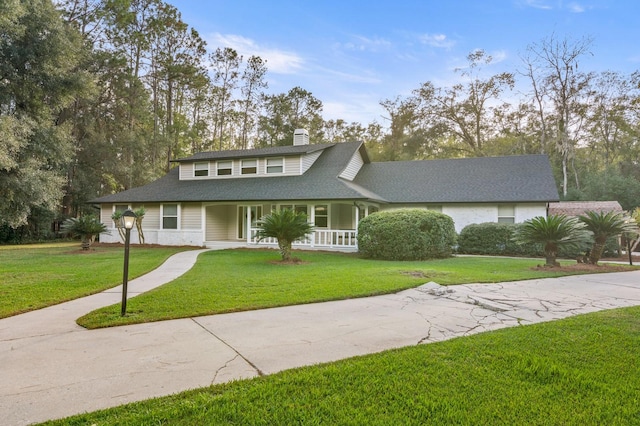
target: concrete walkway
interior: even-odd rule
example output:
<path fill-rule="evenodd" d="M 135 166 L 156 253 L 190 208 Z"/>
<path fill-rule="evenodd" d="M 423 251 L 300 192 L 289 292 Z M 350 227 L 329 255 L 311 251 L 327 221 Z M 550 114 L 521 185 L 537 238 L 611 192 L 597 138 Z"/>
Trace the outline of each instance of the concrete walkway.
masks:
<path fill-rule="evenodd" d="M 563 318 L 577 314 L 640 304 L 640 271 L 491 284 L 473 284 L 443 287 L 433 283 L 391 295 L 185 319 L 88 331 L 74 324 L 76 318 L 101 306 L 120 302 L 120 287 L 96 295 L 25 314 L 0 320 L 0 417 L 3 425 L 20 425 L 47 420 L 237 379 L 254 377 L 295 367 L 330 361 L 400 347 L 433 342 L 490 330 Z M 178 253 L 158 269 L 129 283 L 130 296 L 180 276 L 193 265 L 200 251 Z"/>

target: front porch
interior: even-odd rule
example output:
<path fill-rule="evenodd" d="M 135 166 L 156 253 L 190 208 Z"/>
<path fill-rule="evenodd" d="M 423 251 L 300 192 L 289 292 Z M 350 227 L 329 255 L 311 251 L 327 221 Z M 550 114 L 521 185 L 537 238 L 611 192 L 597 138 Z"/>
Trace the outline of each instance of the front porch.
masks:
<path fill-rule="evenodd" d="M 302 240 L 298 240 L 293 243 L 293 247 L 327 248 L 348 249 L 357 250 L 357 230 L 316 230 Z M 251 228 L 251 237 L 247 244 L 260 245 L 277 245 L 277 240 L 274 238 L 265 238 L 259 242 L 256 236 L 258 228 Z"/>
<path fill-rule="evenodd" d="M 248 246 L 277 246 L 277 239 L 268 237 L 258 242 L 256 221 L 268 212 L 286 208 L 301 212 L 306 214 L 310 223 L 314 224 L 315 230 L 305 238 L 294 242 L 294 247 L 303 248 L 335 249 L 353 251 L 357 250 L 357 229 L 359 221 L 364 217 L 373 212 L 378 210 L 377 206 L 358 203 L 352 201 L 348 203 L 327 201 L 314 204 L 300 203 L 236 204 L 212 204 L 205 206 L 205 245 L 209 246 L 221 242 L 243 241 Z"/>

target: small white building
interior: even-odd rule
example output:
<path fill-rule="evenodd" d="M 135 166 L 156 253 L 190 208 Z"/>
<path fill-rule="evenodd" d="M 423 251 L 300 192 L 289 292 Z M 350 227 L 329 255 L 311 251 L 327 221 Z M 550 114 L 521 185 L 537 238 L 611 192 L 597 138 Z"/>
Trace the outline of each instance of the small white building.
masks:
<path fill-rule="evenodd" d="M 359 220 L 376 211 L 403 208 L 422 208 L 441 212 L 453 218 L 457 232 L 471 223 L 494 222 L 518 223 L 537 216 L 546 216 L 549 202 L 558 201 L 558 194 L 548 158 L 543 155 L 534 155 L 438 160 L 383 162 L 371 162 L 363 143 L 309 144 L 307 131 L 296 131 L 293 145 L 258 149 L 203 152 L 175 161 L 178 165 L 162 178 L 143 186 L 101 197 L 92 201 L 100 206 L 102 222 L 111 228 L 111 233 L 100 236 L 102 242 L 119 242 L 119 235 L 111 218 L 114 212 L 143 207 L 146 211 L 142 224 L 146 242 L 165 245 L 188 245 L 205 246 L 223 241 L 255 243 L 255 220 L 276 209 L 289 208 L 305 212 L 315 227 L 315 232 L 299 246 L 357 248 L 357 229 Z"/>

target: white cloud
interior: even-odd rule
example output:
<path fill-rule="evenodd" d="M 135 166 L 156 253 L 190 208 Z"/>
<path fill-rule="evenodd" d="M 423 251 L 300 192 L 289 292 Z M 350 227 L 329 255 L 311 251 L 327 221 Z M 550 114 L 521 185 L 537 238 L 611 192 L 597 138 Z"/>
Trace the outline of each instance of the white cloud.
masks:
<path fill-rule="evenodd" d="M 440 48 L 444 48 L 448 49 L 453 47 L 456 43 L 443 34 L 423 34 L 418 37 L 420 42 L 428 45 L 434 47 Z"/>
<path fill-rule="evenodd" d="M 366 126 L 375 120 L 379 123 L 383 125 L 382 115 L 384 115 L 384 109 L 379 105 L 380 99 L 377 95 L 362 95 L 354 94 L 346 95 L 323 101 L 323 117 L 328 120 L 331 119 L 342 119 L 349 123 L 354 121 Z"/>
<path fill-rule="evenodd" d="M 570 11 L 574 13 L 581 13 L 585 12 L 586 8 L 586 7 L 576 2 L 572 2 L 568 4 L 567 7 L 569 10 Z"/>
<path fill-rule="evenodd" d="M 207 43 L 211 49 L 229 47 L 234 49 L 246 59 L 252 55 L 259 56 L 267 61 L 267 67 L 270 72 L 281 74 L 293 74 L 302 69 L 305 65 L 305 59 L 296 53 L 262 46 L 257 44 L 254 40 L 238 35 L 214 33 L 207 37 Z"/>
<path fill-rule="evenodd" d="M 525 6 L 526 6 L 538 9 L 548 10 L 552 9 L 552 5 L 551 7 L 545 0 L 525 0 L 521 3 Z"/>
<path fill-rule="evenodd" d="M 490 53 L 491 57 L 493 58 L 492 63 L 493 65 L 500 63 L 504 61 L 508 58 L 508 53 L 504 50 L 498 50 Z"/>
<path fill-rule="evenodd" d="M 392 46 L 391 42 L 383 38 L 379 38 L 377 37 L 371 38 L 358 35 L 354 35 L 353 40 L 345 43 L 340 43 L 335 46 L 342 48 L 346 50 L 357 51 L 362 51 L 377 52 L 383 50 L 388 50 Z"/>

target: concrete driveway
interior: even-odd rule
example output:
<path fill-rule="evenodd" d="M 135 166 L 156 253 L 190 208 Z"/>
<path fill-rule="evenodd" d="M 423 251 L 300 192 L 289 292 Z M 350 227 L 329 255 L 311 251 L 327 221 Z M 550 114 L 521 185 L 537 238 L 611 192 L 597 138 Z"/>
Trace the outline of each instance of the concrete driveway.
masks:
<path fill-rule="evenodd" d="M 98 307 L 120 302 L 120 288 L 37 311 L 0 320 L 0 418 L 5 425 L 22 425 L 118 405 L 237 379 L 250 378 L 283 370 L 406 346 L 434 342 L 485 331 L 558 319 L 577 314 L 640 304 L 640 271 L 490 284 L 473 284 L 443 287 L 433 283 L 391 295 L 185 319 L 88 331 L 76 325 L 76 318 Z M 191 267 L 200 251 L 179 253 L 156 271 L 129 283 L 130 296 L 174 279 Z"/>

